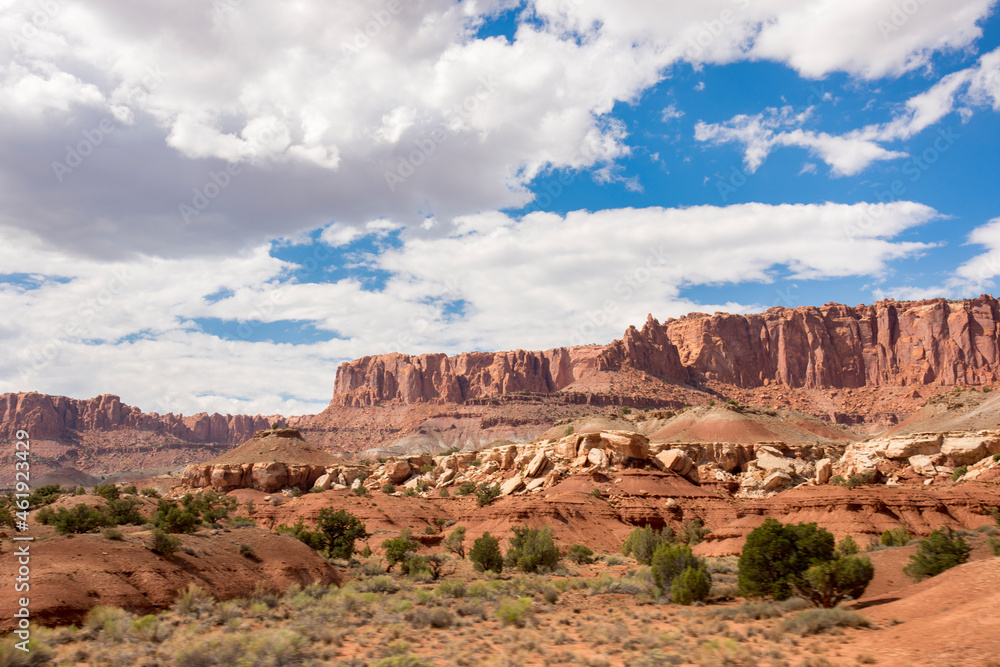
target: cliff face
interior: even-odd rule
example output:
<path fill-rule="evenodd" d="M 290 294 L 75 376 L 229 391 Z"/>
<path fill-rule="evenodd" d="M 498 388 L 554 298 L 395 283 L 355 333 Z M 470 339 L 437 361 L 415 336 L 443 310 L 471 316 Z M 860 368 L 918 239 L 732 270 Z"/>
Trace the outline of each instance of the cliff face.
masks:
<path fill-rule="evenodd" d="M 104 395 L 85 400 L 31 393 L 0 394 L 0 439 L 14 439 L 19 429 L 27 430 L 33 440 L 60 440 L 69 430 L 84 431 L 132 429 L 144 431 L 164 432 L 190 442 L 211 442 L 224 443 L 241 442 L 251 438 L 256 431 L 268 428 L 270 423 L 267 417 L 242 415 L 198 414 L 191 416 L 147 414 L 136 408 L 123 404 L 118 396 Z"/>
<path fill-rule="evenodd" d="M 412 356 L 395 354 L 367 357 L 339 366 L 332 403 L 344 406 L 364 406 L 388 403 L 452 403 L 516 391 L 551 392 L 561 390 L 591 371 L 638 370 L 675 385 L 708 379 L 747 389 L 772 384 L 810 388 L 846 388 L 918 385 L 976 385 L 1000 382 L 1000 305 L 992 296 L 952 303 L 942 299 L 914 302 L 882 301 L 870 306 L 825 305 L 820 307 L 774 308 L 756 315 L 694 314 L 661 324 L 651 317 L 640 331 L 631 326 L 621 339 L 603 347 L 561 348 L 544 352 L 510 352 Z"/>
<path fill-rule="evenodd" d="M 852 388 L 870 386 L 932 385 L 975 385 L 993 383 L 1000 379 L 998 328 L 1000 313 L 997 300 L 989 296 L 952 303 L 942 299 L 917 302 L 882 301 L 870 306 L 850 307 L 833 303 L 821 307 L 773 308 L 762 314 L 746 316 L 719 314 L 712 316 L 696 314 L 663 324 L 670 341 L 679 349 L 681 361 L 696 378 L 710 379 L 742 387 L 754 387 L 769 383 L 808 388 Z"/>

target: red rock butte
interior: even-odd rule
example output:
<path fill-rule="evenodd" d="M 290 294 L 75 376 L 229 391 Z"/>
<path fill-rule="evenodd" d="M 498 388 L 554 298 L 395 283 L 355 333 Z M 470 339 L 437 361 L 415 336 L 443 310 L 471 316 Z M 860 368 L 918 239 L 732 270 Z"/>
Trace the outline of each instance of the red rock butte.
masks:
<path fill-rule="evenodd" d="M 332 405 L 359 407 L 387 404 L 451 403 L 521 391 L 550 393 L 586 389 L 588 380 L 603 371 L 635 370 L 671 384 L 718 382 L 745 389 L 771 385 L 815 389 L 908 386 L 988 385 L 998 381 L 1000 304 L 990 295 L 958 302 L 939 299 L 910 302 L 885 301 L 853 307 L 832 303 L 818 307 L 772 308 L 761 314 L 746 315 L 694 313 L 661 323 L 651 316 L 640 331 L 630 326 L 622 338 L 607 345 L 560 348 L 542 351 L 475 352 L 449 357 L 443 354 L 408 355 L 394 354 L 370 356 L 343 364 L 338 368 Z"/>

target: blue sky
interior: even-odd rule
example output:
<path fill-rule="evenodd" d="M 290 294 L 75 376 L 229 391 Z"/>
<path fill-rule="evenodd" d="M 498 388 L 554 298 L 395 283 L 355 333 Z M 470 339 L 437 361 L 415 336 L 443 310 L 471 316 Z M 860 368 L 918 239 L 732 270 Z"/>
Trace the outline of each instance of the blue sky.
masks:
<path fill-rule="evenodd" d="M 37 391 L 81 397 L 113 392 L 147 411 L 301 413 L 320 411 L 329 399 L 338 363 L 367 354 L 535 348 L 610 341 L 651 313 L 661 319 L 694 311 L 754 312 L 774 306 L 871 303 L 877 299 L 962 298 L 993 290 L 1000 267 L 1000 17 L 995 0 L 938 3 L 859 0 L 711 1 L 695 4 L 584 0 L 295 3 L 139 3 L 124 15 L 111 2 L 51 6 L 42 22 L 33 4 L 16 0 L 0 20 L 4 54 L 0 98 L 0 302 L 8 318 L 1 326 L 0 391 Z"/>

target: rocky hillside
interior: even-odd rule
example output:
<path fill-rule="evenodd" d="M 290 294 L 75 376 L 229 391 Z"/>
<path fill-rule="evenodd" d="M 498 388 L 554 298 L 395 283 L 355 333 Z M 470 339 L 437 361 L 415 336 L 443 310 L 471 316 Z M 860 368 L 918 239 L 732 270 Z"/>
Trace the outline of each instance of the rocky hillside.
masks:
<path fill-rule="evenodd" d="M 562 348 L 540 352 L 518 350 L 510 352 L 410 356 L 397 354 L 372 356 L 340 365 L 332 405 L 367 406 L 391 403 L 459 403 L 471 399 L 521 391 L 544 392 L 585 391 L 602 382 L 602 373 L 632 369 L 669 384 L 716 382 L 743 389 L 776 384 L 794 388 L 830 389 L 866 387 L 984 385 L 1000 380 L 999 304 L 987 295 L 971 300 L 952 302 L 942 299 L 913 302 L 881 301 L 868 307 L 828 304 L 820 307 L 774 308 L 757 315 L 694 314 L 660 323 L 651 316 L 640 331 L 631 326 L 622 339 L 605 346 Z"/>
<path fill-rule="evenodd" d="M 62 440 L 71 432 L 125 429 L 162 432 L 188 442 L 232 443 L 247 440 L 258 430 L 268 428 L 274 417 L 201 413 L 187 417 L 171 414 L 144 413 L 140 409 L 123 404 L 118 396 L 108 394 L 82 400 L 31 392 L 17 394 L 9 393 L 0 395 L 0 440 L 14 439 L 17 431 L 22 429 L 28 431 L 34 440 Z"/>

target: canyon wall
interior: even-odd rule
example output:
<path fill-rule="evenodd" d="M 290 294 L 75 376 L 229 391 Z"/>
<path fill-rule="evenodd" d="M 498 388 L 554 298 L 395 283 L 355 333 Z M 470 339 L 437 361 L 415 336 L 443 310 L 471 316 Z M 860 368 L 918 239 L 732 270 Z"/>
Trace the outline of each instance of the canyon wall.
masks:
<path fill-rule="evenodd" d="M 70 430 L 81 431 L 130 429 L 168 433 L 182 440 L 193 442 L 233 443 L 242 442 L 252 437 L 255 431 L 268 428 L 273 417 L 241 415 L 197 414 L 192 416 L 147 414 L 136 408 L 123 404 L 118 396 L 106 395 L 84 400 L 34 393 L 0 394 L 0 439 L 14 439 L 19 429 L 27 430 L 33 440 L 61 440 Z"/>
<path fill-rule="evenodd" d="M 976 299 L 954 302 L 941 299 L 912 302 L 881 301 L 871 306 L 826 305 L 818 307 L 778 308 L 747 316 L 718 313 L 711 315 L 696 313 L 661 324 L 651 316 L 640 331 L 630 326 L 623 338 L 605 346 L 559 348 L 542 352 L 523 351 L 462 354 L 451 358 L 441 354 L 414 356 L 395 354 L 372 356 L 342 364 L 337 371 L 333 405 L 364 406 L 391 403 L 453 403 L 517 391 L 552 392 L 564 389 L 594 371 L 638 370 L 673 384 L 713 380 L 746 389 L 774 383 L 802 388 L 845 388 L 916 385 L 982 385 L 1000 382 L 1000 343 L 998 339 L 1000 308 L 995 298 L 985 295 Z"/>
<path fill-rule="evenodd" d="M 936 385 L 940 386 L 992 384 L 1000 379 L 998 328 L 1000 317 L 997 300 L 987 295 L 976 299 L 953 302 L 942 299 L 913 302 L 880 301 L 870 306 L 850 307 L 833 303 L 819 307 L 773 308 L 761 314 L 745 316 L 718 313 L 714 315 L 695 314 L 676 320 L 668 320 L 663 326 L 669 339 L 679 349 L 681 361 L 697 379 L 709 379 L 746 388 L 772 383 L 809 388 L 852 388 L 870 386 Z"/>

